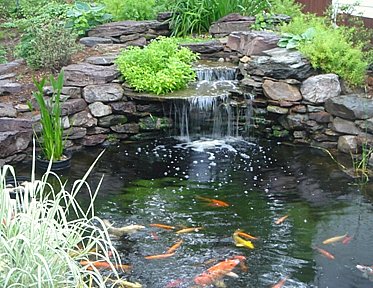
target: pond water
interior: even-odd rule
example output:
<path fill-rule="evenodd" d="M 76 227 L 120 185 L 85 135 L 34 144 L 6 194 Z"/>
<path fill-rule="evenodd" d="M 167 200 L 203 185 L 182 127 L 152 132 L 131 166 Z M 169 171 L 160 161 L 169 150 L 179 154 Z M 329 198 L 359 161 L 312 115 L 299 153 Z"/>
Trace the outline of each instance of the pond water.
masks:
<path fill-rule="evenodd" d="M 223 277 L 226 287 L 270 287 L 286 276 L 290 277 L 283 287 L 373 287 L 373 283 L 357 269 L 356 265 L 373 265 L 373 192 L 372 185 L 359 186 L 338 169 L 337 165 L 321 150 L 283 145 L 276 143 L 252 143 L 238 139 L 210 140 L 206 139 L 187 143 L 172 137 L 151 142 L 130 143 L 109 147 L 91 174 L 90 179 L 91 185 L 96 185 L 104 173 L 104 179 L 96 203 L 96 211 L 99 216 L 110 220 L 117 226 L 132 224 L 142 224 L 147 228 L 122 239 L 116 239 L 115 243 L 122 255 L 123 262 L 133 264 L 133 270 L 127 279 L 142 283 L 144 287 L 158 288 L 165 287 L 194 287 L 194 277 L 223 260 L 238 255 L 245 255 L 248 270 L 237 267 L 233 270 L 239 277 Z M 74 154 L 71 169 L 67 177 L 71 180 L 82 176 L 102 149 L 88 149 Z M 234 246 L 232 235 L 237 228 L 259 238 L 252 241 L 255 246 L 254 250 Z M 172 257 L 156 260 L 146 260 L 144 256 L 163 253 L 180 239 L 184 242 Z M 177 235 L 174 231 L 148 226 L 153 223 L 167 224 L 180 229 L 187 227 L 204 227 L 197 232 Z M 353 238 L 346 245 L 341 242 L 325 245 L 321 242 L 329 237 L 347 234 Z M 200 196 L 225 201 L 229 207 L 216 207 L 201 199 Z M 336 256 L 333 261 L 318 252 L 315 247 L 324 249 Z M 285 215 L 290 215 L 282 224 L 275 224 L 275 220 Z M 171 286 L 172 280 L 178 280 L 179 286 Z M 27 166 L 17 168 L 23 172 L 27 170 Z M 83 191 L 80 196 L 83 202 L 86 196 Z"/>

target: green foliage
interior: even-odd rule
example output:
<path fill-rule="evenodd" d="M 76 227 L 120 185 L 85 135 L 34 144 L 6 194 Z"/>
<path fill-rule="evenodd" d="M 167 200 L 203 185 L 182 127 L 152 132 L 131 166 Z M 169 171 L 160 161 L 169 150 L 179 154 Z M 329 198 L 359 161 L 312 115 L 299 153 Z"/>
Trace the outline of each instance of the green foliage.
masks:
<path fill-rule="evenodd" d="M 327 19 L 309 15 L 299 17 L 295 17 L 291 23 L 281 26 L 282 32 L 284 32 L 301 35 L 311 27 L 315 30 L 313 38 L 306 42 L 300 41 L 298 48 L 310 61 L 313 67 L 322 70 L 327 73 L 335 73 L 347 81 L 351 85 L 362 85 L 367 66 L 360 44 L 355 46 L 350 42 L 347 31 L 345 27 L 335 28 L 328 24 Z"/>
<path fill-rule="evenodd" d="M 271 5 L 270 9 L 270 13 L 273 14 L 283 14 L 287 15 L 291 17 L 297 17 L 302 15 L 302 5 L 294 0 L 269 0 Z"/>
<path fill-rule="evenodd" d="M 289 49 L 293 49 L 298 47 L 301 43 L 308 43 L 313 39 L 316 32 L 316 31 L 313 27 L 309 28 L 303 33 L 299 35 L 297 35 L 290 33 L 283 33 L 277 45 L 280 47 Z"/>
<path fill-rule="evenodd" d="M 112 20 L 112 15 L 105 12 L 105 4 L 91 4 L 84 2 L 76 1 L 73 7 L 68 10 L 66 15 L 68 19 L 66 25 L 67 28 L 71 28 L 74 31 L 79 35 L 85 35 L 88 30 L 100 24 L 108 22 Z"/>
<path fill-rule="evenodd" d="M 37 138 L 46 159 L 61 160 L 63 153 L 64 145 L 62 121 L 61 120 L 61 98 L 60 98 L 63 85 L 63 69 L 55 80 L 52 75 L 49 80 L 53 90 L 52 96 L 47 101 L 44 97 L 44 86 L 46 82 L 45 77 L 40 81 L 33 79 L 34 84 L 38 90 L 33 94 L 39 106 L 41 118 L 40 120 L 41 124 L 41 136 Z"/>
<path fill-rule="evenodd" d="M 106 6 L 106 11 L 113 15 L 114 19 L 119 21 L 120 20 L 143 20 L 154 19 L 156 15 L 156 0 L 103 0 Z"/>
<path fill-rule="evenodd" d="M 43 25 L 45 26 L 38 26 L 30 27 L 27 34 L 25 34 L 20 43 L 16 49 L 16 55 L 24 58 L 29 66 L 35 69 L 42 68 L 47 68 L 57 72 L 62 67 L 68 64 L 72 55 L 80 49 L 80 46 L 76 42 L 77 35 L 66 29 L 64 23 L 58 22 L 52 22 Z"/>
<path fill-rule="evenodd" d="M 269 8 L 269 1 L 257 0 L 248 1 L 250 0 L 176 0 L 173 9 L 172 7 L 173 15 L 171 22 L 171 27 L 174 35 L 181 36 L 189 35 L 193 33 L 201 34 L 207 31 L 213 22 L 230 13 L 234 12 L 238 12 L 244 15 L 255 15 Z"/>
<path fill-rule="evenodd" d="M 176 39 L 161 37 L 156 40 L 152 41 L 148 46 L 143 49 L 136 47 L 130 47 L 122 52 L 118 58 L 116 64 L 127 82 L 137 91 L 146 91 L 158 94 L 163 94 L 186 87 L 189 82 L 195 79 L 195 73 L 190 64 L 199 57 L 194 53 L 185 47 L 179 47 Z"/>
<path fill-rule="evenodd" d="M 0 226 L 0 252 L 1 258 L 0 287 L 78 287 L 82 288 L 97 287 L 105 287 L 105 279 L 97 269 L 90 271 L 87 266 L 80 265 L 81 261 L 93 259 L 110 263 L 114 265 L 120 262 L 118 253 L 111 241 L 102 220 L 94 215 L 94 200 L 99 189 L 92 191 L 86 180 L 95 162 L 82 179 L 74 182 L 69 192 L 60 178 L 55 174 L 48 171 L 42 176 L 41 180 L 35 180 L 35 174 L 31 175 L 31 181 L 8 188 L 6 178 L 16 179 L 14 168 L 5 164 L 0 169 L 0 218 L 2 222 Z M 89 190 L 88 208 L 84 209 L 76 198 L 82 186 Z M 10 192 L 19 192 L 16 199 L 10 199 Z M 118 273 L 113 265 L 109 271 L 118 277 Z M 114 258 L 109 258 L 109 251 L 113 254 Z M 53 180 L 54 186 L 50 185 Z"/>
<path fill-rule="evenodd" d="M 6 57 L 7 53 L 5 49 L 1 44 L 0 47 L 0 64 L 6 63 L 7 62 L 7 58 Z"/>

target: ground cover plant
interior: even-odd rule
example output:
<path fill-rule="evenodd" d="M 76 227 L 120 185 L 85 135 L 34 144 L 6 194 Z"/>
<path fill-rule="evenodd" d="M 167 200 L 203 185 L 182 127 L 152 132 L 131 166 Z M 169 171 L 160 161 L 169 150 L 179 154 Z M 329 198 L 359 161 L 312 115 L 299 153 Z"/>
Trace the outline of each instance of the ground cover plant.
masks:
<path fill-rule="evenodd" d="M 88 171 L 82 179 L 74 182 L 70 193 L 66 189 L 66 184 L 55 174 L 48 170 L 39 181 L 35 179 L 34 166 L 32 170 L 31 180 L 15 188 L 7 188 L 8 179 L 17 184 L 14 168 L 5 164 L 0 170 L 0 217 L 1 221 L 0 230 L 0 254 L 1 258 L 0 281 L 0 287 L 96 287 L 105 287 L 105 279 L 97 269 L 88 265 L 80 265 L 93 260 L 110 263 L 111 271 L 115 277 L 118 277 L 114 264 L 119 262 L 119 256 L 108 235 L 107 230 L 101 220 L 95 216 L 93 202 L 97 194 L 98 188 L 93 192 L 85 181 L 93 167 L 92 165 Z M 90 198 L 87 209 L 83 209 L 75 198 L 83 186 L 88 191 Z M 10 199 L 11 193 L 16 193 L 16 199 Z M 109 257 L 109 251 L 114 255 Z"/>
<path fill-rule="evenodd" d="M 177 39 L 161 37 L 153 41 L 143 49 L 136 47 L 130 47 L 122 52 L 116 61 L 116 64 L 128 84 L 133 87 L 136 91 L 143 92 L 149 92 L 157 94 L 163 94 L 186 87 L 187 84 L 195 79 L 195 74 L 191 64 L 199 57 L 195 53 L 184 47 L 178 47 Z"/>

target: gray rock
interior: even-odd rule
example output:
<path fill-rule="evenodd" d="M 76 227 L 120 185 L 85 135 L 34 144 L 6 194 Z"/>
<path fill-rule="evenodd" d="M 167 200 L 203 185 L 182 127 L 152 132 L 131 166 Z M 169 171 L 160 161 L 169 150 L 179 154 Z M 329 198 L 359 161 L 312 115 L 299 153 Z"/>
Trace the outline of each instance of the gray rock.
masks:
<path fill-rule="evenodd" d="M 172 16 L 172 12 L 161 12 L 159 13 L 158 13 L 157 17 L 157 21 L 162 22 L 163 22 L 170 19 Z"/>
<path fill-rule="evenodd" d="M 328 112 L 323 111 L 319 111 L 321 112 L 309 113 L 309 118 L 310 120 L 314 120 L 319 123 L 328 123 L 332 121 L 333 120 L 331 116 Z"/>
<path fill-rule="evenodd" d="M 307 109 L 306 106 L 302 105 L 297 105 L 293 107 L 292 107 L 290 111 L 292 113 L 307 113 Z"/>
<path fill-rule="evenodd" d="M 28 131 L 22 130 L 24 131 L 14 131 L 0 132 L 0 158 L 5 158 L 15 154 L 21 152 L 26 149 L 29 145 L 32 137 L 32 130 Z"/>
<path fill-rule="evenodd" d="M 94 65 L 87 63 L 81 63 L 77 64 L 72 64 L 63 68 L 64 72 L 65 86 L 74 86 L 83 87 L 88 85 L 103 84 L 110 82 L 117 78 L 120 74 L 120 73 L 115 66 L 102 66 Z"/>
<path fill-rule="evenodd" d="M 180 45 L 180 46 L 185 47 L 187 47 L 193 51 L 201 54 L 210 54 L 222 51 L 224 50 L 224 46 L 221 42 L 216 40 L 212 40 L 212 41 L 201 42 L 195 43 L 185 43 Z"/>
<path fill-rule="evenodd" d="M 286 129 L 289 130 L 301 130 L 305 128 L 306 123 L 309 119 L 307 114 L 288 114 L 290 115 L 282 116 L 279 120 L 280 124 Z"/>
<path fill-rule="evenodd" d="M 163 103 L 151 103 L 149 104 L 138 104 L 136 107 L 138 112 L 142 112 L 159 113 L 163 113 L 163 112 L 165 109 L 162 104 Z"/>
<path fill-rule="evenodd" d="M 307 132 L 305 131 L 294 131 L 293 134 L 294 138 L 299 139 L 305 139 L 307 136 Z"/>
<path fill-rule="evenodd" d="M 371 119 L 361 120 L 359 120 L 355 121 L 355 124 L 364 131 L 368 132 L 373 134 L 373 118 L 369 118 Z"/>
<path fill-rule="evenodd" d="M 71 127 L 70 129 L 64 130 L 63 135 L 67 137 L 67 139 L 72 140 L 80 139 L 84 137 L 86 135 L 87 129 L 82 127 Z"/>
<path fill-rule="evenodd" d="M 126 43 L 127 42 L 136 40 L 140 38 L 141 36 L 141 35 L 137 33 L 135 34 L 124 35 L 120 36 L 120 40 L 122 43 Z"/>
<path fill-rule="evenodd" d="M 132 115 L 135 113 L 136 113 L 136 104 L 133 102 L 126 102 L 123 101 L 119 102 L 113 102 L 109 104 L 114 112 L 115 114 L 119 114 Z M 153 111 L 147 110 L 145 111 L 150 112 L 155 112 Z"/>
<path fill-rule="evenodd" d="M 67 96 L 71 99 L 76 99 L 81 98 L 81 88 L 79 87 L 70 87 L 64 86 L 62 89 L 61 93 Z"/>
<path fill-rule="evenodd" d="M 80 142 L 81 145 L 86 146 L 96 146 L 103 143 L 106 140 L 107 136 L 108 135 L 98 134 L 96 135 L 88 135 L 84 136 L 84 137 Z"/>
<path fill-rule="evenodd" d="M 172 120 L 168 118 L 165 117 L 161 118 L 153 116 L 152 117 L 148 116 L 150 117 L 145 117 L 140 119 L 139 124 L 141 131 L 149 131 L 158 130 L 167 129 L 172 127 Z"/>
<path fill-rule="evenodd" d="M 301 53 L 297 51 L 288 50 L 284 48 L 275 48 L 270 50 L 264 51 L 267 56 L 252 56 L 252 61 L 247 64 L 246 69 L 247 73 L 251 75 L 265 76 L 270 77 L 277 79 L 282 79 L 293 78 L 299 80 L 303 80 L 311 76 L 314 72 L 310 65 L 309 61 L 304 57 L 303 57 Z"/>
<path fill-rule="evenodd" d="M 109 115 L 98 119 L 98 125 L 101 127 L 108 128 L 119 124 L 123 124 L 127 122 L 128 121 L 126 116 L 122 115 Z"/>
<path fill-rule="evenodd" d="M 307 110 L 309 113 L 313 113 L 318 112 L 325 111 L 325 108 L 323 106 L 319 106 L 307 105 Z"/>
<path fill-rule="evenodd" d="M 269 98 L 278 101 L 298 101 L 302 99 L 302 97 L 297 87 L 283 82 L 272 81 L 270 80 L 265 80 L 262 87 L 263 89 L 264 95 Z"/>
<path fill-rule="evenodd" d="M 168 25 L 159 22 L 155 20 L 143 21 L 137 21 L 127 20 L 129 21 L 113 22 L 97 26 L 88 32 L 88 36 L 105 37 L 119 37 L 122 35 L 136 34 L 140 33 L 141 34 L 145 32 L 150 29 L 159 30 L 167 29 Z"/>
<path fill-rule="evenodd" d="M 110 38 L 96 37 L 84 37 L 79 40 L 79 43 L 88 47 L 93 47 L 97 45 L 98 44 L 112 44 L 113 42 Z"/>
<path fill-rule="evenodd" d="M 345 135 L 341 136 L 340 136 L 338 140 L 338 150 L 344 153 L 351 153 L 355 154 L 358 153 L 358 145 L 357 136 Z"/>
<path fill-rule="evenodd" d="M 337 117 L 333 120 L 332 125 L 332 129 L 337 132 L 347 134 L 353 135 L 357 135 L 361 133 L 362 131 L 357 127 L 356 126 L 354 122 L 350 121 Z"/>
<path fill-rule="evenodd" d="M 0 132 L 15 131 L 32 131 L 32 127 L 33 121 L 24 119 L 10 118 L 0 118 Z"/>
<path fill-rule="evenodd" d="M 76 126 L 84 127 L 85 128 L 97 126 L 97 119 L 92 116 L 88 111 L 84 110 L 73 115 L 70 119 L 70 121 L 71 125 Z"/>
<path fill-rule="evenodd" d="M 14 69 L 18 67 L 23 63 L 24 63 L 24 60 L 20 59 L 13 61 L 4 64 L 0 64 L 0 75 L 8 74 L 12 72 L 13 70 Z"/>
<path fill-rule="evenodd" d="M 14 78 L 16 75 L 16 73 L 10 73 L 6 74 L 0 75 L 0 80 L 4 80 Z"/>
<path fill-rule="evenodd" d="M 128 40 L 125 44 L 128 46 L 137 46 L 142 47 L 146 46 L 147 42 L 146 38 L 145 37 L 141 37 L 135 40 L 129 41 Z"/>
<path fill-rule="evenodd" d="M 97 127 L 88 127 L 87 130 L 87 135 L 105 134 L 109 133 L 110 131 L 110 129 L 109 128 Z"/>
<path fill-rule="evenodd" d="M 15 82 L 13 82 L 10 80 L 0 80 L 0 96 L 3 95 L 13 94 L 21 92 L 23 88 L 23 85 L 19 83 Z"/>
<path fill-rule="evenodd" d="M 30 112 L 30 107 L 26 104 L 17 104 L 13 107 L 17 110 L 17 112 L 21 113 L 24 112 Z"/>
<path fill-rule="evenodd" d="M 304 99 L 312 103 L 324 103 L 328 99 L 334 97 L 339 96 L 341 92 L 341 88 L 337 74 L 322 74 L 310 77 L 303 82 L 300 90 Z"/>
<path fill-rule="evenodd" d="M 249 31 L 251 26 L 251 25 L 255 23 L 255 17 L 241 16 L 240 14 L 236 13 L 232 13 L 225 16 L 212 24 L 209 29 L 209 34 L 213 35 L 215 37 L 223 37 L 228 35 L 234 31 Z"/>
<path fill-rule="evenodd" d="M 101 65 L 105 66 L 114 64 L 114 61 L 117 59 L 118 55 L 116 54 L 111 54 L 111 55 L 93 56 L 89 57 L 85 59 L 85 62 L 95 65 Z"/>
<path fill-rule="evenodd" d="M 139 133 L 139 129 L 140 130 L 139 124 L 135 123 L 129 123 L 125 124 L 119 124 L 109 127 L 115 132 L 120 133 L 131 134 L 135 134 Z"/>
<path fill-rule="evenodd" d="M 372 152 L 368 161 L 368 166 L 369 164 L 372 168 L 373 166 L 373 154 Z"/>
<path fill-rule="evenodd" d="M 17 117 L 17 111 L 11 104 L 1 103 L 0 104 L 0 117 L 8 117 L 13 118 Z"/>
<path fill-rule="evenodd" d="M 280 38 L 278 34 L 272 32 L 264 31 L 247 31 L 243 32 L 235 32 L 231 33 L 228 37 L 228 41 L 226 46 L 232 50 L 248 56 L 255 55 L 263 55 L 263 51 L 265 51 L 277 47 L 277 44 Z"/>
<path fill-rule="evenodd" d="M 84 110 L 87 106 L 87 104 L 84 100 L 84 99 L 79 98 L 81 99 L 69 99 L 64 102 L 63 103 L 61 106 L 62 109 L 61 114 L 62 116 L 71 115 Z"/>
<path fill-rule="evenodd" d="M 93 116 L 97 117 L 101 117 L 106 116 L 112 114 L 112 110 L 111 106 L 103 104 L 102 102 L 94 102 L 88 106 Z"/>
<path fill-rule="evenodd" d="M 108 84 L 100 85 L 90 85 L 86 86 L 83 90 L 83 96 L 85 100 L 89 103 L 98 102 L 112 102 L 121 100 L 123 97 L 124 91 L 120 84 L 112 83 Z"/>
<path fill-rule="evenodd" d="M 326 110 L 333 115 L 347 119 L 353 120 L 360 119 L 367 119 L 373 117 L 373 99 L 365 98 L 355 94 L 348 95 L 344 95 L 336 97 L 331 98 L 326 101 L 325 106 Z"/>
<path fill-rule="evenodd" d="M 267 107 L 267 111 L 272 113 L 279 114 L 287 114 L 289 110 L 289 109 L 273 105 L 268 105 Z"/>
<path fill-rule="evenodd" d="M 61 119 L 63 129 L 69 129 L 71 127 L 69 117 L 67 116 L 62 117 L 62 121 Z M 39 131 L 41 131 L 41 126 L 40 129 Z"/>

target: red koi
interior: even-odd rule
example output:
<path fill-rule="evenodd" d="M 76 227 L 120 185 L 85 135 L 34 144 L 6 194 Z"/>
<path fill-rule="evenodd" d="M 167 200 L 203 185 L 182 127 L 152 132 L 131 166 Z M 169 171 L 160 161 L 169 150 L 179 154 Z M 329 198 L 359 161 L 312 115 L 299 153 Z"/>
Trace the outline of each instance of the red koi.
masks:
<path fill-rule="evenodd" d="M 196 196 L 196 198 L 197 198 L 204 201 L 209 202 L 208 206 L 219 207 L 228 207 L 231 205 L 229 204 L 228 203 L 221 200 L 210 198 L 208 198 L 200 196 Z"/>
<path fill-rule="evenodd" d="M 258 240 L 258 238 L 251 235 L 240 230 L 237 230 L 233 233 L 235 234 L 248 239 L 253 240 Z"/>
<path fill-rule="evenodd" d="M 283 286 L 287 280 L 289 276 L 285 276 L 284 278 L 279 281 L 279 282 L 272 286 L 270 287 L 273 288 L 279 288 L 283 287 Z"/>
<path fill-rule="evenodd" d="M 154 224 L 149 224 L 149 226 L 154 227 L 160 228 L 168 230 L 174 230 L 175 228 L 174 226 L 166 225 L 165 224 L 153 223 Z"/>
<path fill-rule="evenodd" d="M 174 255 L 176 253 L 172 252 L 174 253 L 169 253 L 154 255 L 145 256 L 144 258 L 149 260 L 158 259 L 162 259 L 170 257 Z"/>
<path fill-rule="evenodd" d="M 112 263 L 112 266 L 109 264 L 108 262 L 104 261 L 89 261 L 83 260 L 79 262 L 82 266 L 87 266 L 87 269 L 88 270 L 93 270 L 93 266 L 99 269 L 112 269 L 112 267 L 113 266 L 114 268 L 118 270 L 120 269 L 123 271 L 127 271 L 131 269 L 131 265 L 119 264 Z M 90 265 L 88 266 L 86 265 Z"/>
<path fill-rule="evenodd" d="M 348 243 L 352 240 L 353 236 L 350 236 L 346 235 L 342 241 L 342 244 L 346 244 L 344 245 L 350 244 Z"/>
<path fill-rule="evenodd" d="M 335 256 L 329 252 L 323 249 L 318 247 L 314 247 L 314 249 L 315 249 L 320 253 L 327 258 L 331 260 L 334 260 L 335 258 Z"/>

